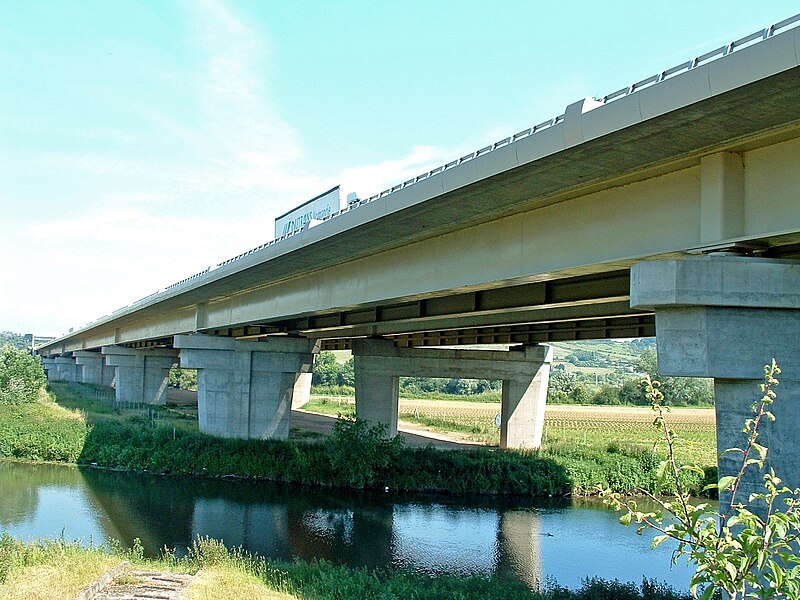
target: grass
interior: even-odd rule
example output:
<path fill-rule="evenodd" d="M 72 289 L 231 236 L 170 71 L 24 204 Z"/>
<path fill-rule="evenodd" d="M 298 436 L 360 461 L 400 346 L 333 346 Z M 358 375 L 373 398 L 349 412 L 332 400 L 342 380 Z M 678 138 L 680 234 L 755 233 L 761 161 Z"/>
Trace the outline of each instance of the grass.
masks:
<path fill-rule="evenodd" d="M 545 421 L 544 449 L 556 449 L 562 446 L 575 446 L 587 448 L 607 448 L 632 447 L 666 453 L 666 448 L 661 433 L 651 426 L 654 416 L 650 408 L 628 407 L 588 407 L 571 405 L 547 406 Z M 498 405 L 450 406 L 445 403 L 436 404 L 407 400 L 401 401 L 399 415 L 401 421 L 440 433 L 458 432 L 463 439 L 493 446 L 499 445 L 499 431 L 495 424 L 495 416 L 499 411 Z M 680 435 L 675 454 L 679 461 L 686 464 L 716 465 L 716 429 L 713 409 L 684 408 L 674 409 L 668 417 L 672 427 Z M 305 410 L 333 415 L 355 416 L 355 405 L 353 399 L 344 397 L 312 397 L 311 401 L 304 406 Z"/>
<path fill-rule="evenodd" d="M 196 416 L 187 414 L 176 408 L 168 406 L 150 405 L 138 403 L 131 403 L 124 405 L 122 409 L 98 398 L 103 398 L 109 396 L 109 388 L 87 384 L 72 384 L 57 382 L 50 382 L 49 387 L 53 397 L 60 406 L 80 413 L 88 424 L 93 424 L 106 421 L 113 421 L 135 423 L 148 423 L 188 431 L 198 431 Z"/>
<path fill-rule="evenodd" d="M 224 477 L 228 476 L 361 489 L 381 489 L 536 496 L 587 495 L 605 487 L 624 494 L 640 489 L 656 492 L 659 457 L 650 447 L 627 434 L 618 438 L 604 438 L 601 427 L 590 441 L 587 427 L 567 439 L 549 439 L 542 451 L 511 451 L 481 447 L 457 452 L 436 450 L 432 448 L 405 448 L 401 440 L 386 441 L 379 430 L 366 428 L 362 422 L 338 421 L 333 434 L 325 439 L 259 440 L 220 439 L 191 430 L 129 420 L 107 419 L 88 424 L 86 414 L 67 410 L 52 403 L 0 406 L 0 457 L 80 463 L 133 471 Z M 481 405 L 449 405 L 453 410 L 479 412 Z M 698 491 L 706 482 L 697 477 L 686 484 Z M 629 421 L 628 428 L 649 430 L 648 424 Z M 438 405 L 429 401 L 418 401 L 423 406 Z M 469 427 L 480 419 L 471 415 Z M 586 441 L 576 440 L 576 435 L 586 436 Z M 709 477 L 715 477 L 715 470 L 709 469 Z M 490 404 L 490 415 L 497 408 Z"/>
<path fill-rule="evenodd" d="M 223 565 L 205 569 L 199 573 L 197 578 L 191 583 L 183 597 L 184 600 L 228 600 L 232 599 L 261 600 L 299 600 L 298 596 L 273 589 L 265 582 L 252 573 L 231 566 Z"/>
<path fill-rule="evenodd" d="M 410 571 L 354 569 L 321 561 L 274 562 L 237 550 L 227 550 L 220 541 L 198 537 L 186 556 L 179 559 L 169 552 L 162 559 L 144 560 L 136 549 L 125 551 L 118 549 L 88 548 L 61 540 L 20 543 L 4 535 L 0 540 L 0 565 L 8 566 L 0 574 L 4 579 L 0 586 L 0 596 L 5 600 L 70 600 L 101 574 L 125 560 L 130 561 L 132 568 L 169 572 L 200 572 L 187 589 L 186 600 L 219 600 L 233 598 L 244 600 L 404 600 L 423 597 L 428 600 L 474 599 L 489 600 L 680 600 L 688 600 L 689 596 L 650 582 L 643 582 L 642 586 L 597 580 L 587 581 L 579 590 L 571 590 L 552 584 L 541 590 L 532 590 L 520 582 L 496 576 L 426 575 Z"/>
<path fill-rule="evenodd" d="M 69 410 L 51 402 L 41 402 L 15 405 L 2 405 L 0 412 L 0 457 L 15 458 L 43 461 L 77 462 L 82 452 L 87 432 L 86 421 L 81 413 Z"/>
<path fill-rule="evenodd" d="M 82 590 L 103 573 L 120 563 L 122 559 L 98 548 L 86 548 L 59 540 L 44 540 L 29 544 L 17 542 L 5 534 L 0 539 L 0 598 L 7 600 L 72 600 Z"/>

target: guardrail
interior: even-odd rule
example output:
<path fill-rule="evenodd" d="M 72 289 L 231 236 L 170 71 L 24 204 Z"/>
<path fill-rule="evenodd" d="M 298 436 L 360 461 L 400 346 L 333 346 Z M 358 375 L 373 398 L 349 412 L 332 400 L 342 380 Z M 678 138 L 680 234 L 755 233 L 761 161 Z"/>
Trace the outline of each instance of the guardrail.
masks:
<path fill-rule="evenodd" d="M 771 37 L 777 32 L 800 22 L 800 13 L 795 15 L 675 66 L 596 99 L 604 104 L 615 101 L 662 82 L 674 76 L 727 56 L 739 49 L 756 44 Z M 390 195 L 431 177 L 519 140 L 536 134 L 564 121 L 563 113 L 484 147 L 384 190 L 368 198 L 355 201 L 342 210 L 332 213 L 320 220 L 326 222 L 359 207 Z M 128 310 L 156 296 L 207 275 L 211 271 L 230 264 L 266 248 L 282 242 L 300 233 L 305 230 L 295 230 L 219 263 L 191 276 L 174 283 L 114 312 L 109 316 Z M 106 317 L 102 317 L 88 325 L 96 323 Z"/>
<path fill-rule="evenodd" d="M 730 54 L 735 51 L 771 37 L 777 32 L 800 22 L 800 13 L 788 18 L 675 66 L 596 99 L 604 104 L 609 103 L 666 80 L 674 76 Z M 334 212 L 321 220 L 325 222 L 349 211 L 399 191 L 437 174 L 457 166 L 524 138 L 542 131 L 562 122 L 565 115 L 561 114 L 495 142 L 480 149 L 393 186 L 365 199 L 358 200 L 340 211 Z M 217 267 L 224 266 L 274 244 L 279 243 L 300 232 L 296 231 L 266 243 L 218 264 Z"/>

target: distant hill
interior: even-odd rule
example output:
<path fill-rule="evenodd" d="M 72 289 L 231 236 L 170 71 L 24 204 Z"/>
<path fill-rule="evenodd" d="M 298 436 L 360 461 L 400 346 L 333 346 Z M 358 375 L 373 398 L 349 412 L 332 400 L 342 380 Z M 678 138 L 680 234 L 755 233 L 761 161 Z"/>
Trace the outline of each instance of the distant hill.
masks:
<path fill-rule="evenodd" d="M 7 344 L 20 349 L 30 349 L 31 338 L 30 334 L 25 335 L 19 334 L 9 331 L 2 331 L 0 334 L 0 347 L 7 345 Z"/>
<path fill-rule="evenodd" d="M 626 373 L 634 373 L 639 357 L 646 350 L 655 348 L 655 338 L 638 338 L 629 340 L 591 340 L 568 342 L 554 342 L 549 344 L 554 347 L 554 364 L 561 364 L 568 370 L 607 373 L 611 372 Z"/>

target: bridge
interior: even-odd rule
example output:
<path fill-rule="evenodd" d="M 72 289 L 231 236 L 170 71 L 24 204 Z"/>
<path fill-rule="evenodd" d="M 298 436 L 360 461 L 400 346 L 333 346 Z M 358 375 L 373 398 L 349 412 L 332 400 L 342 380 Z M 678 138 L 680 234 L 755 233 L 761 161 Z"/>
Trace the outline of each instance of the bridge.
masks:
<path fill-rule="evenodd" d="M 775 356 L 786 371 L 777 412 L 779 421 L 769 440 L 775 468 L 800 484 L 800 458 L 788 433 L 798 420 L 787 407 L 800 395 L 800 325 L 800 41 L 799 14 L 600 98 L 587 98 L 568 105 L 564 113 L 360 201 L 316 224 L 248 251 L 158 291 L 38 348 L 50 378 L 116 384 L 117 398 L 162 402 L 167 370 L 172 365 L 198 369 L 200 429 L 230 437 L 287 437 L 291 404 L 308 395 L 314 353 L 322 349 L 352 349 L 355 357 L 357 415 L 396 430 L 399 375 L 487 377 L 503 380 L 501 446 L 539 447 L 552 341 L 656 335 L 662 373 L 714 377 L 720 448 L 741 444 L 739 431 L 767 362 Z M 456 348 L 482 344 L 509 344 L 509 351 Z M 721 473 L 734 468 L 722 459 Z"/>

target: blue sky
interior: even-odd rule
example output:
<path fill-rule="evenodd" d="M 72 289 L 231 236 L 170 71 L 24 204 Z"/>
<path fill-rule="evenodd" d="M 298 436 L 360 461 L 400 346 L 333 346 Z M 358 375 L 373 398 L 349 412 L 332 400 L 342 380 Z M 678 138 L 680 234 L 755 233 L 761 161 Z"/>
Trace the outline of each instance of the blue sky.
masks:
<path fill-rule="evenodd" d="M 239 0 L 133 1 L 2 0 L 0 10 L 0 330 L 54 335 L 81 325 L 208 266 L 271 239 L 274 217 L 337 184 L 364 197 L 562 112 L 566 105 L 586 96 L 600 96 L 799 12 L 800 3 L 787 1 L 558 2 L 552 1 L 301 1 Z"/>

